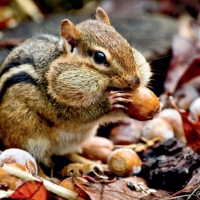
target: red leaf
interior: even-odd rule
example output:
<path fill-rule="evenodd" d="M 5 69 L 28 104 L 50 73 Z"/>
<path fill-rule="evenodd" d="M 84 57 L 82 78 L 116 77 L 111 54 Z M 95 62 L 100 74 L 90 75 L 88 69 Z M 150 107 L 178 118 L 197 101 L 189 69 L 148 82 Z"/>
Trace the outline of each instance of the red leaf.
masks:
<path fill-rule="evenodd" d="M 180 112 L 182 119 L 183 122 L 183 126 L 184 130 L 188 145 L 189 146 L 196 152 L 199 154 L 200 154 L 200 118 L 197 123 L 196 123 L 192 121 L 188 118 L 190 113 L 188 112 Z"/>
<path fill-rule="evenodd" d="M 196 153 L 200 154 L 200 119 L 199 117 L 197 122 L 193 121 L 189 118 L 190 112 L 188 112 L 181 110 L 176 106 L 174 101 L 171 98 L 171 103 L 174 108 L 179 111 L 180 114 L 182 118 L 184 133 L 185 131 L 185 135 L 187 142 L 188 146 L 190 146 Z"/>
<path fill-rule="evenodd" d="M 36 200 L 46 200 L 47 198 L 47 191 L 42 182 L 34 181 L 29 181 L 27 182 L 26 182 L 22 185 L 16 189 L 16 190 L 12 195 L 10 198 L 13 199 L 19 199 Z"/>
<path fill-rule="evenodd" d="M 180 88 L 183 84 L 200 75 L 200 57 L 196 57 L 198 58 L 194 59 L 190 66 L 189 66 L 182 76 L 178 82 L 177 86 L 176 87 L 175 91 Z"/>

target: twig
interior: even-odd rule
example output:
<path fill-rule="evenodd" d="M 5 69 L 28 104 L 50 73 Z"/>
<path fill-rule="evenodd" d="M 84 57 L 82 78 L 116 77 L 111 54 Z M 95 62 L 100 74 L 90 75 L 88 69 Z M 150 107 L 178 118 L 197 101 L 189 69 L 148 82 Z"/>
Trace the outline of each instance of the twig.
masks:
<path fill-rule="evenodd" d="M 6 191 L 2 190 L 0 190 L 0 200 L 2 198 L 9 197 L 15 192 L 11 190 Z"/>
<path fill-rule="evenodd" d="M 182 195 L 173 197 L 172 198 L 168 198 L 166 199 L 173 200 L 177 200 L 178 198 L 182 198 L 190 196 L 187 194 L 186 195 Z"/>
<path fill-rule="evenodd" d="M 152 139 L 149 140 L 143 137 L 141 137 L 141 140 L 145 143 L 135 143 L 127 145 L 114 145 L 114 149 L 125 148 L 132 149 L 136 151 L 136 152 L 140 152 L 145 150 L 150 147 L 154 146 L 156 142 L 160 141 L 161 139 L 160 137 L 156 137 Z"/>
<path fill-rule="evenodd" d="M 167 198 L 172 199 L 175 197 L 178 197 L 175 195 L 178 195 L 185 191 L 186 190 L 191 188 L 191 186 L 188 186 L 184 188 L 177 192 L 172 195 L 171 195 Z M 187 194 L 187 196 L 188 196 L 188 195 Z"/>
<path fill-rule="evenodd" d="M 192 197 L 192 196 L 200 187 L 199 185 L 189 196 L 187 199 L 187 200 L 191 199 L 189 198 Z"/>

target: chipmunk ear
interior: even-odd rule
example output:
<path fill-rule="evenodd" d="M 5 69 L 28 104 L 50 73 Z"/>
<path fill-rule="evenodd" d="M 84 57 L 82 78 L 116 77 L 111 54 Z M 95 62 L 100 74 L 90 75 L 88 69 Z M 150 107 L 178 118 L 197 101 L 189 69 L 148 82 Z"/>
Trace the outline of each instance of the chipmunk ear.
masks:
<path fill-rule="evenodd" d="M 107 14 L 102 8 L 98 7 L 96 10 L 96 16 L 97 20 L 98 20 L 108 25 L 110 25 L 110 20 Z"/>
<path fill-rule="evenodd" d="M 66 40 L 65 44 L 65 48 L 68 50 L 73 51 L 74 48 L 76 44 L 76 41 L 80 39 L 82 34 L 81 31 L 78 30 L 73 23 L 69 20 L 66 19 L 62 21 L 60 31 L 62 37 Z"/>

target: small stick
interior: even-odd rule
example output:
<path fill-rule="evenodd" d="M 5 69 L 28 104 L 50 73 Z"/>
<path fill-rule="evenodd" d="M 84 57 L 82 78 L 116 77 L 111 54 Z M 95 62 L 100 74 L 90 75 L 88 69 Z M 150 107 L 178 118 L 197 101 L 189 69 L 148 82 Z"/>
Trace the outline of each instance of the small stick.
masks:
<path fill-rule="evenodd" d="M 6 191 L 2 190 L 0 190 L 0 199 L 7 197 L 9 197 L 15 192 L 11 190 Z"/>
<path fill-rule="evenodd" d="M 42 179 L 43 184 L 47 190 L 48 190 L 58 195 L 67 199 L 78 200 L 83 200 L 82 198 L 78 197 L 78 194 L 71 191 L 65 188 L 55 184 L 51 182 L 44 179 Z M 33 176 L 31 175 L 33 174 L 28 173 L 7 164 L 3 164 L 5 165 L 1 168 L 4 170 L 9 173 L 26 181 L 37 181 L 41 182 L 41 180 Z"/>

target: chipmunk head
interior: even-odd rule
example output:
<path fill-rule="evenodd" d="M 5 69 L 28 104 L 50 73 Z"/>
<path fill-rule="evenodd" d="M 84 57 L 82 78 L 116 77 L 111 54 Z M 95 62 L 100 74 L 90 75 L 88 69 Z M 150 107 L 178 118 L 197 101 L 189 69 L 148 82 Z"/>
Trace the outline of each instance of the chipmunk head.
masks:
<path fill-rule="evenodd" d="M 105 12 L 101 8 L 97 8 L 96 15 L 97 20 L 88 20 L 75 26 L 70 20 L 63 20 L 61 26 L 61 33 L 64 49 L 64 54 L 53 62 L 47 75 L 47 78 L 49 82 L 49 93 L 58 101 L 68 105 L 79 106 L 87 106 L 103 98 L 104 98 L 106 91 L 116 89 L 137 88 L 140 84 L 144 85 L 149 81 L 150 73 L 150 68 L 143 56 L 131 47 L 127 41 L 111 26 L 109 18 Z"/>

